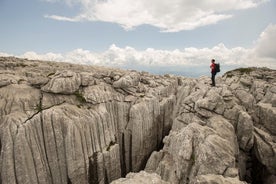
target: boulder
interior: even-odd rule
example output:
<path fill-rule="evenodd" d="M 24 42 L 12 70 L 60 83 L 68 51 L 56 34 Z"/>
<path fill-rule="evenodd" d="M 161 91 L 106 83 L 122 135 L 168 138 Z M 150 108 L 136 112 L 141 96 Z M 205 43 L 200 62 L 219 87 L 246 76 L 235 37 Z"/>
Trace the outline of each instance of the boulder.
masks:
<path fill-rule="evenodd" d="M 130 173 L 125 177 L 127 178 L 122 178 L 114 181 L 110 184 L 169 184 L 169 183 L 162 180 L 158 175 L 154 173 L 150 174 L 144 171 L 142 171 L 138 173 Z"/>
<path fill-rule="evenodd" d="M 80 74 L 70 71 L 61 71 L 63 72 L 59 72 L 55 73 L 48 83 L 44 86 L 41 89 L 46 92 L 64 94 L 72 94 L 78 90 L 81 84 L 81 78 Z"/>
<path fill-rule="evenodd" d="M 239 178 L 224 177 L 220 175 L 216 175 L 211 174 L 207 175 L 203 175 L 197 176 L 194 180 L 189 183 L 192 184 L 246 184 L 246 182 L 243 182 L 238 179 Z"/>
<path fill-rule="evenodd" d="M 276 119 L 276 107 L 273 107 L 272 104 L 268 103 L 258 103 L 257 105 L 258 111 L 257 111 L 259 119 L 259 123 L 264 126 L 269 133 L 275 136 L 276 136 L 276 123 L 275 125 Z"/>
<path fill-rule="evenodd" d="M 260 163 L 261 163 L 266 166 L 266 167 L 270 173 L 275 175 L 276 171 L 276 158 L 275 154 L 276 150 L 276 144 L 273 140 L 271 136 L 265 132 L 257 128 L 255 128 L 254 133 L 254 137 L 255 141 L 254 142 L 254 151 L 256 156 Z"/>
<path fill-rule="evenodd" d="M 145 171 L 150 171 L 155 170 L 164 180 L 175 183 L 175 181 L 182 183 L 189 183 L 189 181 L 198 175 L 212 174 L 225 175 L 232 172 L 226 172 L 231 168 L 236 168 L 235 161 L 235 155 L 237 155 L 237 143 L 232 125 L 222 118 L 219 122 L 218 120 L 209 123 L 209 127 L 200 125 L 196 123 L 192 123 L 183 128 L 179 131 L 173 132 L 164 140 L 165 145 L 163 149 L 162 155 L 153 154 L 149 160 Z M 165 163 L 171 163 L 169 164 L 163 164 Z"/>

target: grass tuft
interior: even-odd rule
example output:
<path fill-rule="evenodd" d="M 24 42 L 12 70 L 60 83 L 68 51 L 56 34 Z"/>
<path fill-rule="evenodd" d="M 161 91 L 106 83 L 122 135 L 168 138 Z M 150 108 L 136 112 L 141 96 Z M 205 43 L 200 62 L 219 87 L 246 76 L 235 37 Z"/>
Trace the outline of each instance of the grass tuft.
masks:
<path fill-rule="evenodd" d="M 83 93 L 81 93 L 78 91 L 77 90 L 74 94 L 79 102 L 82 103 L 86 103 L 86 100 L 82 94 Z"/>

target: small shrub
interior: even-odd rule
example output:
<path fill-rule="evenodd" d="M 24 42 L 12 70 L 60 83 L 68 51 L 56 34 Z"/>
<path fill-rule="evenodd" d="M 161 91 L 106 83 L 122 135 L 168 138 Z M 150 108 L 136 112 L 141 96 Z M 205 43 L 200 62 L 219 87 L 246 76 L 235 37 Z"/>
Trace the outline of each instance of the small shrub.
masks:
<path fill-rule="evenodd" d="M 42 103 L 40 103 L 36 105 L 35 110 L 38 110 L 36 111 L 41 112 L 43 110 L 42 105 Z"/>
<path fill-rule="evenodd" d="M 74 94 L 79 102 L 81 103 L 85 103 L 86 101 L 86 100 L 82 94 L 78 91 L 77 90 Z"/>
<path fill-rule="evenodd" d="M 227 73 L 226 76 L 226 78 L 232 78 L 234 75 L 231 73 Z"/>
<path fill-rule="evenodd" d="M 254 70 L 251 68 L 239 68 L 233 71 L 237 71 L 241 73 L 242 74 L 249 74 Z"/>

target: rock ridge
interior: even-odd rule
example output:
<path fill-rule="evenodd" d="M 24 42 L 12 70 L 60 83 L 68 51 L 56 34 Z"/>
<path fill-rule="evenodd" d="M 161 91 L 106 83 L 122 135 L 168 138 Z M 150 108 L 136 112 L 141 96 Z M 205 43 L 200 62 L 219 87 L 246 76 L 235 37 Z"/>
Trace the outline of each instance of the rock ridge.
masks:
<path fill-rule="evenodd" d="M 209 77 L 194 79 L 179 76 L 167 75 L 160 76 L 132 70 L 123 70 L 112 68 L 20 59 L 12 57 L 0 57 L 0 183 L 48 183 L 88 183 L 95 184 L 144 183 L 201 184 L 225 183 L 229 184 L 252 183 L 276 184 L 276 71 L 266 68 L 241 68 L 226 73 L 217 79 L 217 87 L 211 87 Z"/>

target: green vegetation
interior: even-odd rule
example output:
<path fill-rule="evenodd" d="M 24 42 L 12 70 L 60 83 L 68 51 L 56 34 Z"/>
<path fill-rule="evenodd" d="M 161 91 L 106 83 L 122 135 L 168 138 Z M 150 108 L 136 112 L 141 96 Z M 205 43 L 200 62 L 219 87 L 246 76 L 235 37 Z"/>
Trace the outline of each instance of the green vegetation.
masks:
<path fill-rule="evenodd" d="M 38 110 L 36 111 L 41 112 L 43 110 L 42 105 L 42 103 L 40 101 L 39 104 L 36 105 L 35 110 Z"/>
<path fill-rule="evenodd" d="M 82 93 L 79 92 L 81 91 L 77 91 L 73 94 L 75 95 L 77 100 L 81 103 L 85 103 L 86 101 L 86 100 L 82 94 Z"/>
<path fill-rule="evenodd" d="M 242 74 L 249 74 L 255 69 L 251 68 L 239 68 L 233 71 L 237 71 L 241 73 Z"/>
<path fill-rule="evenodd" d="M 230 71 L 226 72 L 225 74 L 227 78 L 232 78 L 235 74 L 235 72 L 239 72 L 241 75 L 245 74 L 249 74 L 256 69 L 253 68 L 240 68 Z"/>

